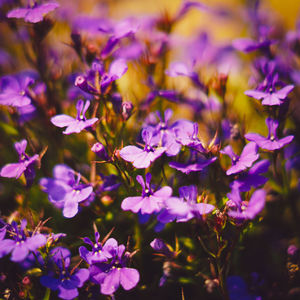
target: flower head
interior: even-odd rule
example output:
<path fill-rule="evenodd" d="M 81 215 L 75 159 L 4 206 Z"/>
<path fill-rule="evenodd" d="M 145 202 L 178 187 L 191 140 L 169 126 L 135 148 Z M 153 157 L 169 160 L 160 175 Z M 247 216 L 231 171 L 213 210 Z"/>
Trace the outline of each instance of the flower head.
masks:
<path fill-rule="evenodd" d="M 122 210 L 130 210 L 135 213 L 141 212 L 143 214 L 151 214 L 160 211 L 164 200 L 170 197 L 172 193 L 172 189 L 168 186 L 162 188 L 155 191 L 154 192 L 150 184 L 151 174 L 147 172 L 146 177 L 146 183 L 142 176 L 138 175 L 136 178 L 139 183 L 142 187 L 142 195 L 140 196 L 128 197 L 123 200 L 121 206 Z"/>
<path fill-rule="evenodd" d="M 231 158 L 232 162 L 232 165 L 226 172 L 227 175 L 235 174 L 240 172 L 252 166 L 253 162 L 257 160 L 259 158 L 259 154 L 257 154 L 257 147 L 255 143 L 253 142 L 249 142 L 244 148 L 240 156 L 236 155 L 233 151 L 231 147 L 232 146 L 227 146 L 220 152 L 227 155 Z"/>
<path fill-rule="evenodd" d="M 46 238 L 43 234 L 37 233 L 29 233 L 25 230 L 27 222 L 24 218 L 21 222 L 20 227 L 18 227 L 17 223 L 13 221 L 6 231 L 8 234 L 9 238 L 3 238 L 0 242 L 0 258 L 12 252 L 11 260 L 15 262 L 21 262 L 29 255 L 30 251 L 34 251 L 46 244 Z"/>
<path fill-rule="evenodd" d="M 280 139 L 279 140 L 276 133 L 279 123 L 279 122 L 270 118 L 267 118 L 266 121 L 269 131 L 268 137 L 265 137 L 255 133 L 249 133 L 244 136 L 247 140 L 255 142 L 260 148 L 272 151 L 272 150 L 276 150 L 280 149 L 291 142 L 293 140 L 294 136 L 290 135 Z"/>
<path fill-rule="evenodd" d="M 78 133 L 82 131 L 84 129 L 88 127 L 90 127 L 99 119 L 97 118 L 88 119 L 84 116 L 87 110 L 90 105 L 90 101 L 86 101 L 85 106 L 83 101 L 79 100 L 77 103 L 76 107 L 77 111 L 77 115 L 76 119 L 67 115 L 63 114 L 55 116 L 51 118 L 51 122 L 56 126 L 61 128 L 63 127 L 67 127 L 65 131 L 62 132 L 65 134 Z"/>
<path fill-rule="evenodd" d="M 43 178 L 40 180 L 40 184 L 43 188 L 44 192 L 48 193 L 49 201 L 59 208 L 63 208 L 63 215 L 68 218 L 74 217 L 78 212 L 78 206 L 80 202 L 87 200 L 91 196 L 93 191 L 93 187 L 89 185 L 80 183 L 80 173 L 75 178 L 75 171 L 65 165 L 61 164 L 56 166 L 53 170 L 54 179 L 50 178 Z"/>
<path fill-rule="evenodd" d="M 35 156 L 29 157 L 25 152 L 25 150 L 27 145 L 27 141 L 25 139 L 18 142 L 14 143 L 15 148 L 19 155 L 19 162 L 17 163 L 8 164 L 3 167 L 0 172 L 0 176 L 5 177 L 11 178 L 15 177 L 17 179 L 24 173 L 25 177 L 27 181 L 27 185 L 31 184 L 35 176 L 34 164 L 35 164 L 39 157 L 39 155 L 37 154 L 33 155 Z"/>
<path fill-rule="evenodd" d="M 44 15 L 50 12 L 59 7 L 59 5 L 57 2 L 53 1 L 45 3 L 38 5 L 34 0 L 34 4 L 32 7 L 22 8 L 17 8 L 10 11 L 7 15 L 8 18 L 14 18 L 23 19 L 27 22 L 33 23 L 37 23 L 42 21 L 44 17 Z"/>

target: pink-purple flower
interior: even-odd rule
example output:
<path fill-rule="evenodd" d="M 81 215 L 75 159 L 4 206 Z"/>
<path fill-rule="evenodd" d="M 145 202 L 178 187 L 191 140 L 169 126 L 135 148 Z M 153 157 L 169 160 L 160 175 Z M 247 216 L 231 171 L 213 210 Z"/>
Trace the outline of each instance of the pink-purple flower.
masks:
<path fill-rule="evenodd" d="M 63 114 L 57 115 L 51 118 L 51 122 L 56 126 L 61 128 L 64 127 L 68 127 L 62 132 L 65 134 L 78 133 L 85 129 L 86 128 L 90 127 L 99 120 L 98 119 L 98 118 L 87 119 L 85 115 L 89 106 L 90 106 L 90 102 L 88 99 L 85 104 L 82 100 L 79 100 L 76 105 L 77 113 L 76 119 L 70 116 Z"/>
<path fill-rule="evenodd" d="M 266 118 L 266 122 L 269 132 L 267 137 L 265 137 L 255 133 L 249 133 L 245 135 L 245 138 L 250 141 L 255 142 L 260 148 L 272 151 L 272 150 L 276 150 L 280 149 L 291 142 L 293 140 L 294 136 L 291 135 L 278 139 L 276 132 L 279 125 L 278 121 L 271 118 Z"/>
<path fill-rule="evenodd" d="M 42 21 L 45 15 L 57 8 L 60 7 L 58 3 L 54 1 L 48 2 L 41 4 L 36 4 L 38 3 L 34 0 L 33 2 L 33 6 L 29 6 L 25 8 L 16 8 L 8 12 L 7 17 L 10 18 L 14 18 L 23 19 L 27 22 L 32 23 L 37 23 Z"/>

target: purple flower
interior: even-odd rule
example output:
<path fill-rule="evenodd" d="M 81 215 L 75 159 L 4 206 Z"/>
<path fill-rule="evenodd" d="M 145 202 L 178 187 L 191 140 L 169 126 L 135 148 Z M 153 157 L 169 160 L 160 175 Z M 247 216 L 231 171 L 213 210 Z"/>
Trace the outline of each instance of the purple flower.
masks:
<path fill-rule="evenodd" d="M 39 154 L 36 154 L 31 157 L 28 156 L 25 152 L 26 147 L 28 142 L 24 139 L 19 142 L 14 143 L 15 148 L 19 155 L 19 162 L 17 163 L 8 164 L 3 167 L 0 172 L 0 176 L 5 177 L 11 178 L 15 177 L 17 179 L 24 173 L 25 177 L 27 181 L 27 185 L 31 184 L 35 176 L 35 174 L 34 165 L 39 158 Z"/>
<path fill-rule="evenodd" d="M 50 178 L 43 178 L 40 180 L 40 184 L 43 188 L 44 192 L 48 193 L 49 201 L 53 203 L 57 208 L 63 208 L 63 215 L 68 218 L 74 217 L 78 212 L 78 206 L 80 202 L 87 200 L 91 195 L 93 191 L 93 187 L 89 185 L 83 184 L 80 183 L 80 174 L 77 175 L 77 180 L 75 177 L 75 171 L 65 165 L 57 165 L 53 170 L 54 179 Z"/>
<path fill-rule="evenodd" d="M 265 91 L 253 90 L 249 90 L 244 93 L 248 96 L 259 100 L 263 98 L 262 105 L 274 106 L 272 105 L 280 105 L 285 102 L 284 101 L 289 93 L 293 90 L 294 86 L 292 85 L 287 85 L 279 90 L 275 91 L 274 86 L 269 88 Z"/>
<path fill-rule="evenodd" d="M 176 222 L 186 222 L 193 218 L 201 218 L 201 216 L 209 213 L 213 211 L 215 207 L 213 205 L 205 203 L 197 203 L 197 188 L 194 184 L 190 186 L 184 186 L 179 188 L 179 192 L 180 198 L 173 197 L 169 198 L 164 201 L 165 209 L 158 215 L 158 220 L 163 223 L 168 223 L 176 220 Z"/>
<path fill-rule="evenodd" d="M 288 144 L 293 140 L 294 136 L 290 135 L 280 139 L 278 139 L 276 133 L 279 123 L 277 120 L 274 120 L 270 118 L 267 118 L 266 121 L 267 126 L 269 130 L 268 138 L 255 133 L 249 133 L 244 136 L 247 140 L 255 142 L 260 148 L 272 151 L 273 150 L 277 150 L 283 147 Z"/>
<path fill-rule="evenodd" d="M 222 153 L 227 155 L 231 158 L 232 162 L 232 165 L 226 172 L 227 175 L 235 174 L 240 172 L 252 166 L 253 162 L 257 160 L 259 158 L 259 154 L 257 154 L 257 146 L 254 142 L 249 142 L 244 148 L 240 156 L 237 156 L 233 151 L 230 145 L 225 147 L 222 151 L 219 151 Z"/>
<path fill-rule="evenodd" d="M 201 152 L 206 153 L 206 151 L 198 137 L 198 124 L 196 123 L 192 123 L 188 122 L 190 123 L 186 123 L 182 124 L 185 126 L 180 126 L 181 124 L 175 128 L 175 132 L 177 141 L 181 144 L 188 147 L 198 151 Z"/>
<path fill-rule="evenodd" d="M 8 105 L 19 108 L 22 107 L 27 106 L 32 102 L 28 94 L 28 87 L 35 82 L 32 78 L 25 75 L 23 76 L 5 76 L 1 78 L 0 85 L 1 90 L 0 95 L 0 104 L 4 105 Z"/>
<path fill-rule="evenodd" d="M 197 172 L 201 171 L 208 166 L 214 162 L 218 158 L 214 157 L 208 159 L 201 157 L 199 157 L 195 159 L 197 160 L 192 160 L 186 164 L 177 162 L 170 162 L 169 165 L 170 167 L 182 172 L 186 174 L 188 174 L 191 172 Z"/>
<path fill-rule="evenodd" d="M 137 175 L 136 179 L 142 187 L 142 195 L 140 196 L 128 197 L 123 200 L 121 206 L 122 210 L 130 210 L 135 213 L 141 212 L 143 214 L 151 214 L 160 211 L 162 207 L 164 200 L 171 197 L 172 191 L 171 187 L 166 186 L 155 191 L 154 192 L 150 184 L 151 178 L 151 174 L 147 172 L 146 177 L 146 183 L 141 175 Z"/>
<path fill-rule="evenodd" d="M 133 163 L 133 166 L 137 168 L 148 168 L 152 162 L 162 155 L 166 151 L 166 147 L 153 147 L 156 141 L 153 138 L 153 131 L 148 127 L 142 130 L 142 137 L 145 143 L 144 149 L 139 148 L 135 146 L 127 146 L 121 149 L 119 153 L 122 159 Z"/>
<path fill-rule="evenodd" d="M 27 222 L 25 219 L 21 221 L 20 227 L 19 229 L 16 222 L 12 222 L 9 233 L 10 238 L 0 240 L 0 258 L 12 252 L 11 260 L 15 262 L 21 262 L 29 255 L 30 251 L 34 251 L 46 244 L 46 238 L 43 234 L 37 233 L 29 235 L 31 236 L 26 235 L 24 230 L 27 224 Z"/>
<path fill-rule="evenodd" d="M 38 5 L 34 0 L 34 4 L 32 7 L 22 8 L 17 8 L 10 11 L 7 15 L 8 18 L 16 18 L 20 19 L 21 18 L 25 20 L 26 22 L 35 23 L 42 21 L 44 17 L 44 15 L 52 11 L 58 7 L 60 7 L 58 3 L 54 1 Z"/>
<path fill-rule="evenodd" d="M 82 131 L 84 129 L 88 127 L 91 127 L 97 120 L 98 122 L 98 118 L 86 119 L 85 114 L 87 110 L 90 105 L 90 101 L 86 101 L 85 106 L 83 101 L 79 100 L 77 103 L 76 107 L 77 111 L 77 115 L 76 119 L 65 114 L 57 115 L 51 118 L 51 122 L 56 126 L 61 128 L 63 127 L 67 127 L 65 131 L 62 132 L 65 134 L 78 133 Z"/>
<path fill-rule="evenodd" d="M 268 49 L 270 45 L 274 44 L 275 42 L 276 41 L 268 40 L 256 41 L 252 39 L 248 38 L 240 38 L 235 40 L 234 40 L 232 44 L 234 48 L 240 51 L 246 52 L 246 53 L 261 49 Z"/>
<path fill-rule="evenodd" d="M 73 271 L 69 271 L 70 261 L 70 253 L 68 249 L 58 247 L 53 249 L 50 253 L 50 260 L 57 266 L 56 270 L 50 270 L 48 275 L 43 275 L 40 279 L 41 284 L 46 287 L 52 290 L 58 290 L 59 292 L 58 296 L 62 299 L 74 299 L 79 295 L 78 288 L 82 287 L 85 282 L 89 277 L 89 270 L 84 268 Z"/>
<path fill-rule="evenodd" d="M 228 215 L 233 218 L 241 220 L 254 219 L 256 215 L 262 211 L 264 207 L 265 203 L 266 192 L 262 189 L 256 190 L 252 195 L 249 201 L 242 201 L 241 197 L 240 196 L 239 189 L 234 189 L 227 195 L 230 200 L 233 201 L 233 205 L 231 205 L 231 209 L 229 210 Z"/>
<path fill-rule="evenodd" d="M 95 232 L 95 241 L 97 242 L 93 243 L 88 237 L 83 238 L 84 242 L 92 246 L 92 251 L 88 251 L 83 245 L 79 249 L 80 256 L 90 265 L 94 263 L 105 262 L 112 258 L 112 256 L 109 250 L 111 248 L 109 240 L 108 239 L 104 246 L 99 242 L 100 236 L 99 232 Z"/>
<path fill-rule="evenodd" d="M 104 245 L 109 251 L 112 257 L 109 262 L 92 264 L 89 268 L 92 280 L 100 285 L 100 289 L 101 293 L 106 295 L 110 295 L 114 294 L 120 285 L 126 290 L 130 290 L 136 286 L 140 279 L 139 272 L 135 269 L 127 267 L 128 262 L 131 255 L 129 252 L 125 252 L 125 245 L 118 245 L 116 239 L 110 238 Z"/>
<path fill-rule="evenodd" d="M 103 94 L 107 93 L 112 82 L 122 77 L 126 73 L 128 68 L 125 59 L 117 59 L 112 62 L 107 73 L 105 70 L 102 62 L 97 60 L 94 61 L 91 68 L 85 77 L 81 75 L 77 77 L 75 81 L 75 85 L 87 93 L 94 94 Z"/>
<path fill-rule="evenodd" d="M 270 164 L 271 163 L 267 160 L 263 160 L 259 162 L 258 162 L 251 167 L 248 172 L 249 173 L 240 173 L 238 178 L 231 183 L 230 186 L 233 190 L 233 188 L 237 188 L 242 192 L 248 191 L 253 187 L 257 188 L 258 187 L 265 184 L 268 180 L 266 177 L 259 175 L 267 172 Z"/>

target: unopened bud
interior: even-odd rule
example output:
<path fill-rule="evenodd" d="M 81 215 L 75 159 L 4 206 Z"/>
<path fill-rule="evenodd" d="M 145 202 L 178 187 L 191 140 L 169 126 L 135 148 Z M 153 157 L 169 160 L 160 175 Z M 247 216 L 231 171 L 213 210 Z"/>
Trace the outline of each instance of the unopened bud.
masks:
<path fill-rule="evenodd" d="M 133 105 L 132 103 L 128 101 L 124 101 L 122 104 L 122 116 L 125 121 L 129 119 L 132 113 L 133 109 Z"/>
<path fill-rule="evenodd" d="M 106 151 L 104 145 L 98 142 L 96 143 L 92 146 L 91 151 L 92 151 L 97 154 L 97 156 L 101 159 L 106 161 L 108 160 L 108 156 Z"/>

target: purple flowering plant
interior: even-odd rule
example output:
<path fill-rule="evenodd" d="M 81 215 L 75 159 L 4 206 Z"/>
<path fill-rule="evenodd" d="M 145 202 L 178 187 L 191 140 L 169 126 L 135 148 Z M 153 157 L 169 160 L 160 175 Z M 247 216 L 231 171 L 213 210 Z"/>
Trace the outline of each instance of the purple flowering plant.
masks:
<path fill-rule="evenodd" d="M 0 199 L 0 298 L 25 299 L 186 299 L 288 299 L 299 290 L 299 261 L 296 250 L 291 255 L 290 244 L 299 249 L 299 110 L 300 54 L 299 21 L 295 18 L 296 4 L 281 11 L 280 23 L 265 1 L 241 1 L 233 7 L 230 1 L 167 1 L 165 8 L 148 0 L 129 3 L 120 1 L 76 2 L 77 1 L 1 1 L 0 98 Z M 112 230 L 101 240 L 97 227 L 103 232 Z M 288 11 L 288 25 L 296 27 L 290 30 L 284 26 Z M 14 158 L 13 143 L 19 158 Z M 266 128 L 264 119 L 269 132 L 261 136 Z M 231 34 L 222 34 L 224 28 Z"/>

